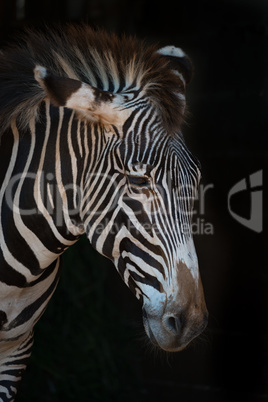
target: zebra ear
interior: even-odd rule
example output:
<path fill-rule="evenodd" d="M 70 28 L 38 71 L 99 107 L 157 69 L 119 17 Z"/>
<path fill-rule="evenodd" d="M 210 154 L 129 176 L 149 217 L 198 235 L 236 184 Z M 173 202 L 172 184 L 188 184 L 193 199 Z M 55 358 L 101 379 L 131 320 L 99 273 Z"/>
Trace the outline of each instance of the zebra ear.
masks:
<path fill-rule="evenodd" d="M 58 107 L 63 106 L 77 111 L 82 117 L 94 122 L 100 122 L 106 124 L 118 124 L 123 121 L 128 116 L 125 116 L 126 112 L 127 111 L 123 110 L 124 98 L 118 94 L 114 94 L 110 92 L 101 90 L 93 87 L 81 81 L 63 77 L 56 76 L 45 68 L 37 65 L 34 70 L 34 75 L 36 80 L 41 86 L 53 105 Z"/>
<path fill-rule="evenodd" d="M 193 70 L 191 61 L 188 56 L 184 53 L 182 49 L 177 47 L 171 46 L 167 46 L 158 50 L 157 53 L 167 58 L 169 61 L 172 67 L 176 72 L 180 74 L 183 79 L 183 81 L 187 84 L 191 81 L 192 75 Z"/>

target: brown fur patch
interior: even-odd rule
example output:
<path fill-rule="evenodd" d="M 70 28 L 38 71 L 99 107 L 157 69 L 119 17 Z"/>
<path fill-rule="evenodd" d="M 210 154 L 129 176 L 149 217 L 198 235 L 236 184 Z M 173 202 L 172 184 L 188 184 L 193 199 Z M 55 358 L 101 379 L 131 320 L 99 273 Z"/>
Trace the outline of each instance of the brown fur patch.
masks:
<path fill-rule="evenodd" d="M 194 279 L 189 268 L 181 261 L 178 266 L 179 296 L 182 303 L 185 307 L 189 307 L 189 314 L 195 314 L 195 311 L 206 310 L 205 298 L 204 297 L 203 288 L 200 277 L 198 278 L 198 282 Z"/>

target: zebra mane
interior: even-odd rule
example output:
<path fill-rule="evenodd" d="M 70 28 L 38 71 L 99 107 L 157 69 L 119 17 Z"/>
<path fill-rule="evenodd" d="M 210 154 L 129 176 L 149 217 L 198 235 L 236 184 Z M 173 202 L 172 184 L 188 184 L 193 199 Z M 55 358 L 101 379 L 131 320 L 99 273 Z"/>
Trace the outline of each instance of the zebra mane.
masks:
<path fill-rule="evenodd" d="M 167 130 L 171 133 L 177 132 L 182 122 L 183 104 L 178 94 L 182 89 L 182 82 L 179 74 L 175 73 L 167 57 L 157 53 L 158 46 L 154 45 L 146 46 L 144 42 L 132 37 L 122 37 L 99 30 L 94 30 L 86 25 L 68 25 L 50 29 L 42 33 L 36 30 L 28 30 L 18 38 L 15 44 L 9 46 L 0 53 L 0 135 L 9 128 L 11 121 L 15 119 L 19 128 L 23 131 L 28 125 L 30 120 L 34 117 L 38 118 L 39 106 L 45 96 L 43 91 L 34 78 L 33 70 L 36 65 L 44 66 L 56 75 L 77 79 L 103 90 L 118 92 L 131 87 L 136 90 L 142 89 L 157 109 Z"/>

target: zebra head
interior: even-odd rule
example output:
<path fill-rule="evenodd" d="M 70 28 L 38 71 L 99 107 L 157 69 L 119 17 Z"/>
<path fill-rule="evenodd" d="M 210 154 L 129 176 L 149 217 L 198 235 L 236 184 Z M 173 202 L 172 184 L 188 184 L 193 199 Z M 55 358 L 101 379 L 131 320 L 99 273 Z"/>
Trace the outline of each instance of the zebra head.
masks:
<path fill-rule="evenodd" d="M 160 85 L 155 81 L 153 75 L 144 84 L 142 74 L 136 81 L 115 90 L 100 89 L 79 80 L 54 75 L 40 65 L 35 68 L 35 77 L 52 103 L 73 110 L 81 121 L 80 130 L 85 130 L 87 124 L 91 124 L 90 145 L 88 153 L 92 153 L 93 159 L 87 158 L 82 171 L 89 171 L 81 185 L 82 191 L 79 215 L 85 231 L 92 245 L 102 254 L 112 260 L 124 281 L 142 303 L 144 324 L 147 335 L 154 344 L 167 351 L 179 351 L 203 331 L 207 322 L 207 312 L 198 267 L 198 263 L 191 232 L 191 221 L 193 202 L 198 185 L 200 172 L 197 164 L 185 145 L 180 129 L 185 107 L 185 86 L 189 81 L 191 73 L 191 65 L 188 58 L 181 49 L 170 46 L 158 50 L 155 55 L 155 60 L 165 66 L 167 72 Z M 166 86 L 173 82 L 174 86 L 172 94 L 166 99 Z"/>

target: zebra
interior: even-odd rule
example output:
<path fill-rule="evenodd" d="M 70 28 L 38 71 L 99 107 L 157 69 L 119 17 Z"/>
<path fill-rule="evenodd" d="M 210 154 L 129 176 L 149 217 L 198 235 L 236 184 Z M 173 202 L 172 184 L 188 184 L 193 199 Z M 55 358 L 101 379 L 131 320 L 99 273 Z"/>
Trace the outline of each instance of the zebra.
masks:
<path fill-rule="evenodd" d="M 27 365 L 33 342 L 33 327 L 42 315 L 59 281 L 61 255 L 85 233 L 91 244 L 97 251 L 112 261 L 123 280 L 141 303 L 145 332 L 153 345 L 168 352 L 182 351 L 207 325 L 208 316 L 191 229 L 193 205 L 200 178 L 199 163 L 187 148 L 181 129 L 186 113 L 185 88 L 192 77 L 192 63 L 184 51 L 174 46 L 160 47 L 156 44 L 148 44 L 134 37 L 119 36 L 84 25 L 70 24 L 41 31 L 29 30 L 20 35 L 15 44 L 8 45 L 0 54 L 0 135 L 0 246 L 0 401 L 14 401 L 18 384 Z"/>

